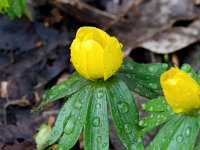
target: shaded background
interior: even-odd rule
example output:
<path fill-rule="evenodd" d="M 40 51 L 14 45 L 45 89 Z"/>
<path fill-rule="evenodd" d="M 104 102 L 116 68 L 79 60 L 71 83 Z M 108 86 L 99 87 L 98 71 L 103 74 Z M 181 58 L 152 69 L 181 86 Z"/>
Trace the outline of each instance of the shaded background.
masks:
<path fill-rule="evenodd" d="M 200 0 L 27 0 L 27 10 L 24 16 L 11 21 L 7 15 L 0 15 L 0 149 L 5 150 L 19 150 L 23 149 L 27 150 L 31 150 L 35 149 L 35 144 L 33 138 L 34 135 L 42 123 L 48 123 L 52 125 L 59 110 L 62 105 L 63 99 L 46 107 L 38 114 L 33 114 L 29 111 L 42 100 L 41 96 L 46 90 L 56 83 L 66 79 L 74 70 L 73 66 L 70 63 L 70 45 L 78 28 L 82 26 L 95 26 L 104 30 L 113 36 L 116 36 L 124 45 L 123 49 L 125 54 L 125 59 L 132 59 L 137 62 L 147 63 L 154 62 L 167 62 L 170 66 L 174 64 L 178 66 L 184 63 L 189 63 L 197 70 L 199 70 L 199 63 L 200 49 L 199 45 L 200 35 Z M 110 122 L 110 149 L 123 150 L 122 146 L 115 134 L 113 125 Z M 147 115 L 141 109 L 141 104 L 145 99 L 133 93 L 140 110 L 140 117 Z M 149 143 L 157 132 L 158 128 L 145 136 L 145 146 Z M 82 136 L 73 149 L 83 149 Z"/>

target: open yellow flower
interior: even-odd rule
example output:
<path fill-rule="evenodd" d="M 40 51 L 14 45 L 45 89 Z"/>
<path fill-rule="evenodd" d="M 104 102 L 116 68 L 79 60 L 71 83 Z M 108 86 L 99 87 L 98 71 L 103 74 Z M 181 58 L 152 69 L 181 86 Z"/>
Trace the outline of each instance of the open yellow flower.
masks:
<path fill-rule="evenodd" d="M 172 67 L 171 69 L 167 71 L 162 74 L 160 79 L 162 88 L 163 88 L 164 95 L 168 103 L 171 107 L 175 113 L 186 112 L 196 109 L 200 108 L 200 88 L 198 83 L 189 75 L 185 72 L 181 70 L 176 67 Z"/>
<path fill-rule="evenodd" d="M 105 81 L 106 80 L 111 76 L 118 70 L 122 63 L 123 59 L 122 44 L 114 37 L 110 37 L 107 33 L 100 29 L 93 27 L 82 27 L 78 29 L 75 39 L 74 39 L 70 48 L 71 50 L 71 61 L 79 74 L 80 74 L 86 78 L 92 80 L 101 79 L 102 77 Z"/>

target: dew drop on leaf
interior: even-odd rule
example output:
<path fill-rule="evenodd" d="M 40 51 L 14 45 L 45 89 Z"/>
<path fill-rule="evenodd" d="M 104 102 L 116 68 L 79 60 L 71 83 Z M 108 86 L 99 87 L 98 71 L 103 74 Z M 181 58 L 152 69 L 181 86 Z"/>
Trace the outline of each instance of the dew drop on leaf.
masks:
<path fill-rule="evenodd" d="M 150 106 L 149 111 L 153 111 L 154 107 L 153 109 L 153 106 Z"/>
<path fill-rule="evenodd" d="M 46 94 L 45 93 L 42 97 L 42 99 L 45 99 L 46 98 Z"/>
<path fill-rule="evenodd" d="M 149 86 L 153 89 L 157 89 L 158 87 L 156 83 L 150 83 Z"/>
<path fill-rule="evenodd" d="M 182 142 L 183 138 L 183 136 L 182 135 L 178 135 L 176 138 L 176 140 L 178 143 Z"/>
<path fill-rule="evenodd" d="M 97 143 L 100 143 L 102 141 L 102 137 L 100 136 L 98 136 L 96 140 L 97 140 Z"/>
<path fill-rule="evenodd" d="M 143 110 L 144 109 L 148 108 L 147 107 L 147 106 L 144 102 L 142 105 Z"/>
<path fill-rule="evenodd" d="M 144 120 L 140 120 L 142 121 L 139 121 L 139 125 L 142 126 L 144 125 Z"/>
<path fill-rule="evenodd" d="M 168 65 L 166 64 L 162 64 L 162 69 L 167 69 Z"/>
<path fill-rule="evenodd" d="M 98 98 L 100 98 L 101 99 L 104 95 L 104 93 L 101 89 L 100 92 L 99 90 L 97 94 Z"/>
<path fill-rule="evenodd" d="M 190 127 L 187 127 L 185 132 L 186 136 L 190 136 L 191 131 Z"/>
<path fill-rule="evenodd" d="M 104 143 L 102 146 L 102 148 L 105 148 L 107 145 L 107 143 Z"/>
<path fill-rule="evenodd" d="M 74 130 L 75 126 L 73 122 L 72 121 L 68 121 L 68 122 L 65 128 L 64 132 L 67 134 L 69 134 Z"/>
<path fill-rule="evenodd" d="M 131 74 L 127 74 L 127 77 L 130 78 L 131 78 Z"/>
<path fill-rule="evenodd" d="M 125 133 L 130 133 L 132 131 L 132 127 L 131 124 L 128 123 L 124 125 L 124 129 Z"/>
<path fill-rule="evenodd" d="M 59 131 L 54 131 L 54 134 L 57 135 L 59 134 Z"/>
<path fill-rule="evenodd" d="M 101 106 L 101 104 L 96 104 L 95 107 L 97 109 L 99 109 Z"/>
<path fill-rule="evenodd" d="M 150 66 L 148 69 L 148 71 L 152 73 L 156 73 L 158 70 L 159 69 L 155 66 Z"/>
<path fill-rule="evenodd" d="M 124 102 L 119 102 L 117 105 L 118 109 L 121 113 L 125 113 L 128 112 L 129 108 L 129 107 L 128 103 Z"/>
<path fill-rule="evenodd" d="M 126 64 L 126 65 L 129 69 L 133 70 L 133 65 L 132 65 L 129 63 Z"/>
<path fill-rule="evenodd" d="M 93 124 L 95 127 L 99 126 L 100 122 L 100 118 L 99 117 L 95 117 L 93 120 Z"/>
<path fill-rule="evenodd" d="M 54 98 L 56 96 L 52 94 L 50 95 L 49 95 L 47 99 L 49 100 Z"/>
<path fill-rule="evenodd" d="M 81 103 L 77 101 L 78 102 L 75 102 L 74 106 L 76 109 L 80 109 L 82 106 L 82 104 Z"/>
<path fill-rule="evenodd" d="M 141 91 L 137 88 L 135 88 L 134 90 L 135 92 L 139 92 Z"/>
<path fill-rule="evenodd" d="M 189 72 L 191 69 L 192 68 L 191 65 L 187 64 L 183 64 L 181 68 L 183 70 L 187 72 Z"/>

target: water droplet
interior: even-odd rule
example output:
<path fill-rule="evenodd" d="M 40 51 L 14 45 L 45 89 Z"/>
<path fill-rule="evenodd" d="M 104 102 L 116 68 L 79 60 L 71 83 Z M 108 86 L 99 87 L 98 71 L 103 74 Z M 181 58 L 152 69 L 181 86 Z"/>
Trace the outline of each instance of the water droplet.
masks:
<path fill-rule="evenodd" d="M 144 102 L 142 105 L 143 110 L 144 109 L 148 108 L 147 107 L 147 106 Z"/>
<path fill-rule="evenodd" d="M 186 136 L 190 136 L 191 131 L 190 127 L 187 127 L 186 132 L 185 130 Z"/>
<path fill-rule="evenodd" d="M 102 148 L 104 148 L 109 144 L 106 143 L 105 142 L 102 146 Z"/>
<path fill-rule="evenodd" d="M 74 129 L 75 127 L 73 121 L 68 121 L 64 131 L 66 134 L 70 134 Z"/>
<path fill-rule="evenodd" d="M 128 103 L 124 102 L 119 102 L 117 106 L 118 106 L 118 110 L 122 113 L 126 113 L 128 111 L 129 107 Z"/>
<path fill-rule="evenodd" d="M 95 117 L 93 120 L 93 124 L 95 127 L 99 126 L 100 122 L 100 118 L 99 117 Z"/>
<path fill-rule="evenodd" d="M 71 92 L 72 90 L 72 88 L 68 88 L 68 92 Z"/>
<path fill-rule="evenodd" d="M 167 69 L 168 65 L 166 64 L 162 64 L 162 69 Z"/>
<path fill-rule="evenodd" d="M 127 77 L 130 78 L 131 78 L 131 74 L 127 74 Z"/>
<path fill-rule="evenodd" d="M 170 110 L 171 109 L 170 106 L 167 106 L 167 110 Z"/>
<path fill-rule="evenodd" d="M 136 93 L 141 91 L 138 89 L 140 88 L 136 88 L 134 89 Z"/>
<path fill-rule="evenodd" d="M 62 91 L 66 89 L 66 86 L 64 85 L 60 85 L 59 88 L 60 91 Z"/>
<path fill-rule="evenodd" d="M 133 65 L 129 63 L 126 64 L 126 65 L 129 69 L 133 70 Z"/>
<path fill-rule="evenodd" d="M 74 106 L 76 109 L 80 109 L 82 106 L 82 104 L 81 103 L 77 101 L 78 102 L 75 102 Z"/>
<path fill-rule="evenodd" d="M 128 146 L 129 149 L 131 150 L 135 150 L 144 149 L 142 143 L 141 144 L 137 142 L 133 143 L 135 142 L 131 142 Z"/>
<path fill-rule="evenodd" d="M 139 125 L 142 126 L 144 125 L 144 120 L 140 120 L 142 121 L 139 121 Z"/>
<path fill-rule="evenodd" d="M 181 67 L 181 69 L 187 72 L 189 72 L 191 69 L 192 68 L 191 65 L 187 64 L 183 64 Z"/>
<path fill-rule="evenodd" d="M 104 95 L 104 93 L 101 89 L 100 92 L 99 90 L 97 94 L 98 98 L 100 98 L 101 99 Z"/>
<path fill-rule="evenodd" d="M 57 135 L 59 134 L 59 131 L 55 130 L 57 131 L 54 131 L 54 134 Z"/>
<path fill-rule="evenodd" d="M 46 98 L 46 94 L 45 93 L 42 97 L 42 99 L 45 99 Z"/>
<path fill-rule="evenodd" d="M 183 136 L 182 135 L 178 135 L 176 139 L 176 140 L 178 143 L 182 142 L 183 138 Z"/>
<path fill-rule="evenodd" d="M 52 99 L 57 95 L 52 94 L 53 95 L 49 95 L 47 99 L 50 100 L 48 99 Z"/>
<path fill-rule="evenodd" d="M 158 87 L 159 86 L 155 83 L 150 83 L 149 86 L 153 89 L 157 89 Z"/>
<path fill-rule="evenodd" d="M 153 109 L 153 106 L 150 106 L 149 109 L 149 111 L 153 111 L 154 107 Z"/>
<path fill-rule="evenodd" d="M 97 143 L 100 143 L 102 141 L 102 137 L 100 136 L 98 136 L 96 140 L 97 140 Z"/>
<path fill-rule="evenodd" d="M 155 66 L 150 66 L 148 69 L 148 71 L 152 73 L 156 73 L 158 70 L 159 69 Z"/>
<path fill-rule="evenodd" d="M 132 131 L 132 127 L 131 124 L 128 123 L 124 125 L 124 129 L 125 133 L 130 133 Z"/>
<path fill-rule="evenodd" d="M 101 104 L 96 104 L 95 107 L 97 109 L 99 109 L 101 106 Z"/>

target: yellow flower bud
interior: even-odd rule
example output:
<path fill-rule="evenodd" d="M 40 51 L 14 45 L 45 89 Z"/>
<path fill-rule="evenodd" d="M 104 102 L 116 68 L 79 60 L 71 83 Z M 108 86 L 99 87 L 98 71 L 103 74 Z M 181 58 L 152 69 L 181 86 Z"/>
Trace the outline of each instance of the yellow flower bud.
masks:
<path fill-rule="evenodd" d="M 162 74 L 160 79 L 162 88 L 163 88 L 164 95 L 168 103 L 171 107 L 172 109 L 175 113 L 186 112 L 196 109 L 200 108 L 200 88 L 198 83 L 189 75 L 185 72 L 181 70 L 176 67 L 172 67 L 171 69 L 167 71 Z"/>
<path fill-rule="evenodd" d="M 122 44 L 114 37 L 110 37 L 107 33 L 100 29 L 93 27 L 82 27 L 78 29 L 76 36 L 72 43 L 70 48 L 71 50 L 71 61 L 79 74 L 80 74 L 86 78 L 92 80 L 102 79 L 106 80 L 111 76 L 118 70 L 122 63 L 123 59 Z"/>

